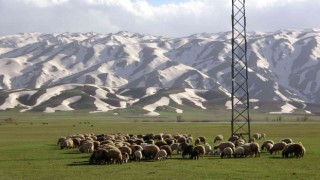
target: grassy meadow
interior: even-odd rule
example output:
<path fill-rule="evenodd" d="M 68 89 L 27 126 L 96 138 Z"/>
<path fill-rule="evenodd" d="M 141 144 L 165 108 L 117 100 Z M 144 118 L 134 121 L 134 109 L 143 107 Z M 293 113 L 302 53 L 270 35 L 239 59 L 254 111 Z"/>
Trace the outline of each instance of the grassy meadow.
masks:
<path fill-rule="evenodd" d="M 176 121 L 176 115 L 165 114 L 156 118 L 151 118 L 135 116 L 127 112 L 121 112 L 120 116 L 115 116 L 110 113 L 89 114 L 85 112 L 62 112 L 53 114 L 37 113 L 18 113 L 13 111 L 0 112 L 0 123 L 9 117 L 16 123 L 1 123 L 0 128 L 0 179 L 118 179 L 319 179 L 320 159 L 320 118 L 316 116 L 310 117 L 310 121 L 302 122 L 295 121 L 299 115 L 293 116 L 283 116 L 282 121 L 287 123 L 276 123 L 271 121 L 267 123 L 252 123 L 252 132 L 263 132 L 267 134 L 267 138 L 276 141 L 290 136 L 295 142 L 302 142 L 307 151 L 304 158 L 298 159 L 292 158 L 286 159 L 279 156 L 262 153 L 260 158 L 222 159 L 216 156 L 207 156 L 196 161 L 192 160 L 182 159 L 180 154 L 161 162 L 147 161 L 130 163 L 121 165 L 88 165 L 89 154 L 81 154 L 77 149 L 61 150 L 57 144 L 57 139 L 61 136 L 80 133 L 136 133 L 189 133 L 194 137 L 202 135 L 207 137 L 207 141 L 213 146 L 213 137 L 218 134 L 223 134 L 226 140 L 230 135 L 230 124 L 214 120 L 218 123 L 205 122 L 201 123 L 195 123 L 198 118 L 187 114 L 183 116 L 184 120 L 192 123 L 170 123 Z M 210 119 L 209 113 L 194 112 L 199 115 L 199 119 Z M 257 121 L 265 121 L 267 116 L 255 114 Z M 269 119 L 276 118 L 270 115 Z M 258 141 L 261 145 L 263 140 Z"/>

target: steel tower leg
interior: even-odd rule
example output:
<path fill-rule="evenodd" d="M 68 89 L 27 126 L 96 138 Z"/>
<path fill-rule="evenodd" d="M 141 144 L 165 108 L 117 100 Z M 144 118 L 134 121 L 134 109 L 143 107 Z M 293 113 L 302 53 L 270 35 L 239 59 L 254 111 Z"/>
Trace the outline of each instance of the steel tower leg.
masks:
<path fill-rule="evenodd" d="M 232 112 L 231 128 L 232 134 L 230 135 L 239 135 L 246 141 L 245 135 L 249 139 L 251 135 L 250 128 L 249 103 L 248 80 L 247 54 L 247 46 L 246 27 L 245 4 L 245 0 L 232 0 L 232 73 L 232 92 L 231 94 Z"/>

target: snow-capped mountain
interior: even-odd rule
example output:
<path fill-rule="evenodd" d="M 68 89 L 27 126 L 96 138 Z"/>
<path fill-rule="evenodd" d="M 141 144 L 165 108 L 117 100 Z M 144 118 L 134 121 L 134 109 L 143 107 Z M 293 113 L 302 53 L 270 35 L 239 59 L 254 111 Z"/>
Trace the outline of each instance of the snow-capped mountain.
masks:
<path fill-rule="evenodd" d="M 72 108 L 68 105 L 81 101 L 85 102 L 84 97 L 94 105 L 93 111 L 105 111 L 117 108 L 124 108 L 137 104 L 148 96 L 151 87 L 153 93 L 158 94 L 161 90 L 180 89 L 184 92 L 183 99 L 187 99 L 198 108 L 206 108 L 205 103 L 209 101 L 198 93 L 213 90 L 227 100 L 231 87 L 230 79 L 231 67 L 231 33 L 197 34 L 180 38 L 170 38 L 125 32 L 113 34 L 79 33 L 51 34 L 29 33 L 0 36 L 0 88 L 2 89 L 0 99 L 0 109 L 14 108 L 19 105 L 27 110 L 32 109 L 40 109 L 46 112 L 67 109 L 72 110 L 80 107 Z M 320 104 L 320 30 L 315 29 L 300 31 L 280 31 L 272 33 L 248 33 L 248 54 L 250 98 L 257 102 L 282 102 L 281 109 L 302 109 L 295 103 L 300 103 L 302 107 L 306 109 L 307 104 Z M 164 95 L 152 101 L 151 105 L 158 102 L 159 106 L 163 104 L 167 107 L 171 102 L 183 104 L 173 93 Z M 95 93 L 73 95 L 64 93 L 77 89 L 81 91 L 85 87 L 91 87 Z M 124 93 L 121 91 L 135 91 L 140 88 L 144 89 L 144 94 L 133 99 L 133 94 Z M 66 96 L 57 104 L 49 103 L 61 95 Z M 142 107 L 149 112 L 153 112 L 154 106 L 147 107 L 147 103 Z M 110 101 L 117 102 L 117 106 L 110 105 Z M 112 99 L 107 94 L 114 94 Z M 224 103 L 228 109 L 228 102 Z"/>

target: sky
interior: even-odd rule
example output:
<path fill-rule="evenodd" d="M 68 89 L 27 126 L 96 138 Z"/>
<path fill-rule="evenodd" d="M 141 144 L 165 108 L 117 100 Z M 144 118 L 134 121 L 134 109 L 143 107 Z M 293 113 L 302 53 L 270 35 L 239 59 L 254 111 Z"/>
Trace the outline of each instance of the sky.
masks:
<path fill-rule="evenodd" d="M 30 32 L 52 33 L 79 32 L 114 33 L 121 31 L 125 31 L 170 37 L 179 37 L 186 36 L 198 33 L 210 33 L 231 31 L 231 0 L 0 0 L 0 35 Z M 300 30 L 312 28 L 320 28 L 320 22 L 318 18 L 320 10 L 320 0 L 246 0 L 247 24 L 248 31 L 270 32 L 282 29 L 289 29 Z"/>

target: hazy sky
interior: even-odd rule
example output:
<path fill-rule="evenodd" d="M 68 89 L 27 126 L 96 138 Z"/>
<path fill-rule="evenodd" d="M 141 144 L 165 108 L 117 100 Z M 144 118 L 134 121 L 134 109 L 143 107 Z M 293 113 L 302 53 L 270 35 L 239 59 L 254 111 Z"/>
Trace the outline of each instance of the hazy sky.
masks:
<path fill-rule="evenodd" d="M 190 35 L 196 33 L 230 31 L 231 27 L 231 0 L 0 0 L 0 34 L 10 34 L 24 32 L 61 33 L 66 32 L 90 32 L 107 33 L 121 31 L 127 31 L 174 37 Z M 246 0 L 247 8 L 247 26 L 249 31 L 275 31 L 281 29 L 297 29 L 320 28 L 320 20 L 318 19 L 320 12 L 320 0 Z"/>

